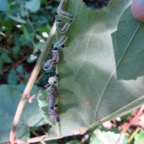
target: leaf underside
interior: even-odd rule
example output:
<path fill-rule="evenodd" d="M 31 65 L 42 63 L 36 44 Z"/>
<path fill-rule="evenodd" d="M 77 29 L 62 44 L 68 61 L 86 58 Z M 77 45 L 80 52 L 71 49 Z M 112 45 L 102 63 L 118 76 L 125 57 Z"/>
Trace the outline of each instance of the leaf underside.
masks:
<path fill-rule="evenodd" d="M 60 119 L 60 123 L 61 135 L 62 137 L 81 133 L 90 128 L 103 122 L 117 117 L 141 105 L 144 100 L 144 91 L 143 87 L 144 81 L 144 63 L 143 59 L 144 55 L 144 46 L 143 42 L 144 32 L 144 24 L 133 18 L 130 7 L 131 3 L 131 0 L 111 0 L 108 6 L 94 12 L 89 9 L 79 0 L 68 0 L 67 11 L 73 14 L 75 20 L 67 33 L 68 37 L 67 47 L 63 48 L 61 53 L 60 62 L 58 66 L 59 70 L 59 97 Z M 49 132 L 49 136 L 45 140 L 58 138 L 57 129 L 58 129 L 56 124 Z"/>

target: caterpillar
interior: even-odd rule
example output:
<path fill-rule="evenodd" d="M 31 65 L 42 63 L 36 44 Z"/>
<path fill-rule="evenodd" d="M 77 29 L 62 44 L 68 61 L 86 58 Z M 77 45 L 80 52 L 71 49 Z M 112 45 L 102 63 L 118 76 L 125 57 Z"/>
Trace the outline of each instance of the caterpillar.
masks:
<path fill-rule="evenodd" d="M 51 76 L 48 80 L 48 83 L 51 85 L 55 85 L 56 84 L 58 79 L 56 75 L 55 76 Z"/>
<path fill-rule="evenodd" d="M 49 107 L 50 116 L 52 116 L 54 121 L 56 122 L 56 123 L 60 121 L 59 115 L 58 112 L 58 106 L 56 104 L 58 103 L 57 99 L 58 93 L 56 85 L 57 81 L 57 76 L 50 76 L 48 80 L 48 84 L 46 86 L 48 92 L 49 90 L 50 95 L 47 98 L 49 104 L 48 108 Z M 43 68 L 47 73 L 53 66 L 59 62 L 60 56 L 59 51 L 59 47 L 64 47 L 65 44 L 68 38 L 66 35 L 62 35 L 60 38 L 54 45 L 51 52 L 52 52 L 52 58 L 47 60 L 44 64 L 43 67 Z M 63 26 L 61 20 L 56 20 L 56 26 L 57 32 L 64 34 L 68 30 L 71 25 L 73 21 L 73 16 L 69 13 L 63 10 L 66 0 L 61 0 L 61 1 L 57 9 L 57 11 L 58 15 L 59 15 L 67 19 L 68 19 L 68 23 L 67 21 Z"/>
<path fill-rule="evenodd" d="M 51 111 L 51 115 L 52 115 L 55 122 L 58 123 L 60 121 L 59 118 L 58 111 L 58 107 L 56 106 L 53 107 L 55 108 Z"/>
<path fill-rule="evenodd" d="M 59 51 L 57 49 L 53 49 L 55 50 L 52 50 L 52 59 L 48 59 L 44 64 L 43 68 L 46 72 L 51 69 L 53 65 L 58 63 L 59 61 Z"/>
<path fill-rule="evenodd" d="M 53 110 L 55 103 L 55 96 L 51 94 L 48 98 L 49 104 L 49 110 Z"/>
<path fill-rule="evenodd" d="M 57 64 L 59 61 L 59 57 L 60 55 L 58 50 L 56 49 L 54 50 L 52 50 L 52 59 L 54 64 Z"/>
<path fill-rule="evenodd" d="M 58 15 L 59 15 L 65 18 L 70 20 L 73 19 L 73 16 L 69 13 L 63 10 L 64 4 L 65 4 L 65 0 L 61 0 L 61 1 L 57 9 L 57 11 Z"/>
<path fill-rule="evenodd" d="M 52 68 L 53 64 L 53 59 L 48 59 L 44 64 L 43 68 L 46 72 Z"/>
<path fill-rule="evenodd" d="M 66 35 L 63 35 L 59 40 L 59 41 L 54 44 L 54 50 L 60 47 L 63 47 L 66 42 L 68 38 Z"/>
<path fill-rule="evenodd" d="M 62 28 L 62 24 L 61 20 L 56 20 L 56 28 L 59 33 L 64 33 L 68 30 L 72 23 L 72 20 L 70 20 L 66 23 L 65 24 Z"/>
<path fill-rule="evenodd" d="M 47 89 L 50 93 L 50 95 L 52 95 L 57 96 L 58 94 L 57 90 L 54 86 L 50 85 Z"/>

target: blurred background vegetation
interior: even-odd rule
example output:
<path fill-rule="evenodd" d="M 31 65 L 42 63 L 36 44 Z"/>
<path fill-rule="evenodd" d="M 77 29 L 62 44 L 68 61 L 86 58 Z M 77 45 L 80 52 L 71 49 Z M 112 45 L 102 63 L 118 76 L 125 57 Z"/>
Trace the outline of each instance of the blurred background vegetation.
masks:
<path fill-rule="evenodd" d="M 59 0 L 29 0 L 31 1 L 23 0 L 0 0 L 0 16 L 0 26 L 1 24 L 0 31 L 0 84 L 8 84 L 14 86 L 18 84 L 21 85 L 20 89 L 26 84 L 28 79 L 40 53 L 41 53 L 42 47 L 48 37 L 55 18 L 56 13 L 56 9 L 59 3 Z M 127 121 L 131 114 L 121 117 L 89 130 L 86 134 L 77 136 L 69 137 L 54 141 L 49 142 L 47 143 L 54 144 L 77 144 L 81 143 L 88 144 L 104 144 L 101 137 L 105 138 L 105 142 L 108 139 L 112 139 L 115 137 L 119 136 L 120 132 L 118 128 L 121 124 Z M 103 7 L 108 4 L 108 0 L 82 0 L 93 10 L 95 10 Z M 48 75 L 47 77 L 42 70 L 36 82 L 37 86 L 42 86 L 46 83 Z M 139 142 L 144 140 L 144 132 L 140 131 L 135 137 L 131 143 L 140 144 Z M 46 124 L 40 128 L 32 128 L 31 137 L 36 136 L 32 133 L 36 133 L 40 135 L 43 134 L 43 130 L 47 129 Z M 129 136 L 137 129 L 137 124 L 129 129 Z M 111 140 L 111 144 L 112 144 L 112 140 Z M 127 137 L 124 138 L 127 139 Z"/>

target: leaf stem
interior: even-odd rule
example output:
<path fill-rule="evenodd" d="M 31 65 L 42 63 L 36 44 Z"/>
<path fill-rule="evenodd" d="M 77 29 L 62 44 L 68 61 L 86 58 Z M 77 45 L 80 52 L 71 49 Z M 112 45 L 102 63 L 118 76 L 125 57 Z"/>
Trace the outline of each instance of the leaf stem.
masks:
<path fill-rule="evenodd" d="M 10 132 L 10 136 L 9 138 L 10 144 L 15 144 L 16 133 L 16 129 L 18 124 L 19 123 L 22 112 L 28 97 L 29 97 L 30 93 L 38 75 L 40 70 L 42 66 L 42 63 L 47 54 L 50 50 L 50 45 L 52 40 L 56 33 L 56 27 L 55 22 L 52 27 L 51 31 L 47 40 L 43 48 L 43 50 L 36 64 L 28 81 L 24 91 L 20 100 L 14 117 L 13 124 L 12 128 Z"/>

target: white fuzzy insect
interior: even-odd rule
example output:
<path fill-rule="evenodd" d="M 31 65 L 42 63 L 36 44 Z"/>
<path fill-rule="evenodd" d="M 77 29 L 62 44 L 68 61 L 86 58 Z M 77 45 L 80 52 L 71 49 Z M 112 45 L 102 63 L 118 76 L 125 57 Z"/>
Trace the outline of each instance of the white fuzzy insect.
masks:
<path fill-rule="evenodd" d="M 62 24 L 61 20 L 56 20 L 56 26 L 57 32 L 62 33 L 68 32 L 67 31 L 71 25 L 72 24 L 72 20 L 69 20 L 67 23 L 66 22 L 62 28 Z"/>
<path fill-rule="evenodd" d="M 51 76 L 50 78 L 49 76 L 48 83 L 51 85 L 55 85 L 56 84 L 58 79 L 57 76 Z"/>
<path fill-rule="evenodd" d="M 57 41 L 54 45 L 54 49 L 61 47 L 63 47 L 66 42 L 68 38 L 66 35 L 64 35 L 58 40 L 60 41 Z"/>
<path fill-rule="evenodd" d="M 73 19 L 73 16 L 69 13 L 63 10 L 64 4 L 65 4 L 65 0 L 61 0 L 61 1 L 57 9 L 57 11 L 58 15 L 59 15 L 65 18 L 71 20 L 69 19 Z"/>

